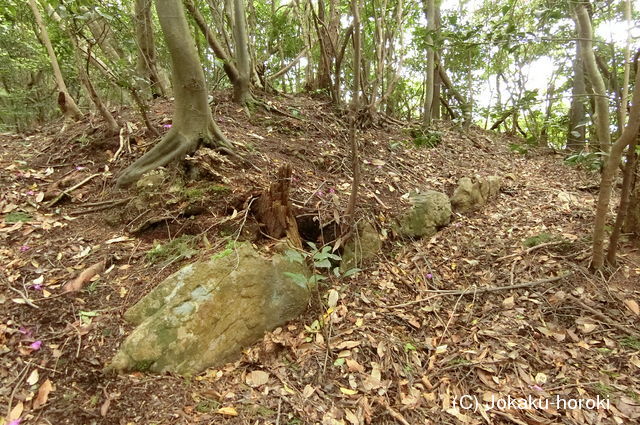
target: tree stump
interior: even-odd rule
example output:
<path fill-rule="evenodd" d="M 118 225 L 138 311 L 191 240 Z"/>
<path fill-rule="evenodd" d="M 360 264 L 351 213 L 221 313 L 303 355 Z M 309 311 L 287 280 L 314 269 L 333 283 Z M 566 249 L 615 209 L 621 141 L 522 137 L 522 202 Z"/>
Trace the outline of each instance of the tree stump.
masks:
<path fill-rule="evenodd" d="M 276 181 L 272 183 L 268 189 L 262 192 L 256 203 L 255 211 L 255 215 L 259 222 L 263 233 L 272 238 L 279 239 L 286 236 L 294 246 L 301 248 L 302 244 L 291 202 L 289 198 L 292 170 L 291 166 L 288 164 L 283 166 L 278 170 Z"/>

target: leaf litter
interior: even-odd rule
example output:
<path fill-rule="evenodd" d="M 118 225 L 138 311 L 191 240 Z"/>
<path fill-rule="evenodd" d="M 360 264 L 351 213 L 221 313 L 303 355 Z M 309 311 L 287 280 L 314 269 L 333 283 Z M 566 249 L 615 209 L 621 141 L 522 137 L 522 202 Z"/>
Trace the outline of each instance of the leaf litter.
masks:
<path fill-rule="evenodd" d="M 114 155 L 121 141 L 96 132 L 90 135 L 95 142 L 80 146 L 72 141 L 91 132 L 89 122 L 69 124 L 62 140 L 55 125 L 30 136 L 0 135 L 0 177 L 4 190 L 0 199 L 1 320 L 0 325 L 0 395 L 5 423 L 160 423 L 401 424 L 480 423 L 553 424 L 632 423 L 640 418 L 640 350 L 639 307 L 640 254 L 629 246 L 623 248 L 619 269 L 607 283 L 586 272 L 595 196 L 579 188 L 589 186 L 595 176 L 562 164 L 561 157 L 542 150 L 526 157 L 508 151 L 509 138 L 475 129 L 463 136 L 455 129 L 441 124 L 442 142 L 436 149 L 416 149 L 398 127 L 362 131 L 363 181 L 358 219 L 374 221 L 386 240 L 383 253 L 353 277 L 322 281 L 318 296 L 304 316 L 266 335 L 261 343 L 247 349 L 239 360 L 189 379 L 136 373 L 107 378 L 100 372 L 131 328 L 121 314 L 157 283 L 184 264 L 223 250 L 233 238 L 254 238 L 257 228 L 246 213 L 251 193 L 267 185 L 274 165 L 291 162 L 294 169 L 294 204 L 330 221 L 343 212 L 349 195 L 350 175 L 342 121 L 317 100 L 298 97 L 277 101 L 302 112 L 299 120 L 258 111 L 250 121 L 231 104 L 221 102 L 215 116 L 229 138 L 251 146 L 256 171 L 204 154 L 207 187 L 161 187 L 146 194 L 144 212 L 132 205 L 139 196 L 125 196 L 113 188 L 116 173 L 135 158 L 125 150 Z M 475 213 L 457 217 L 430 240 L 395 241 L 389 229 L 391 220 L 409 200 L 403 194 L 420 187 L 452 193 L 458 179 L 474 173 L 503 175 L 505 185 L 498 198 Z M 491 402 L 509 397 L 557 400 L 607 399 L 607 408 L 564 409 L 556 405 L 535 409 L 489 409 Z M 193 241 L 188 256 L 178 254 L 159 265 L 148 261 L 148 252 L 185 234 Z M 141 126 L 130 125 L 125 132 L 133 152 L 140 153 L 148 143 Z M 168 103 L 156 102 L 150 115 L 160 128 L 171 108 Z M 459 403 L 466 395 L 479 402 L 476 409 L 467 409 Z M 177 167 L 167 168 L 169 176 L 181 175 Z"/>

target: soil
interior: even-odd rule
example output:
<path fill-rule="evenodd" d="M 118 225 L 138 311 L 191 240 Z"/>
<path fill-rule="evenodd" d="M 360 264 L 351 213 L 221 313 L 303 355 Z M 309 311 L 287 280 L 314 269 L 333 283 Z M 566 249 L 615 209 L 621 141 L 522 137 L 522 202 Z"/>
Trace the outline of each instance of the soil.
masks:
<path fill-rule="evenodd" d="M 324 280 L 304 316 L 266 335 L 263 341 L 247 349 L 237 361 L 194 377 L 136 374 L 105 376 L 102 371 L 132 327 L 121 318 L 124 312 L 164 278 L 186 264 L 215 253 L 234 240 L 249 240 L 267 252 L 278 242 L 263 236 L 250 210 L 256 195 L 269 186 L 281 164 L 292 164 L 291 196 L 304 239 L 317 244 L 332 239 L 319 230 L 340 222 L 352 188 L 346 121 L 326 100 L 302 96 L 269 98 L 270 112 L 257 107 L 249 117 L 222 92 L 215 95 L 214 117 L 246 163 L 203 149 L 183 164 L 168 165 L 149 186 L 115 189 L 117 174 L 156 142 L 132 111 L 123 108 L 118 114 L 123 131 L 109 137 L 95 116 L 78 123 L 54 123 L 25 135 L 0 134 L 0 262 L 0 354 L 0 396 L 6 417 L 21 418 L 23 424 L 252 424 L 631 423 L 640 417 L 639 350 L 640 253 L 629 241 L 623 240 L 617 268 L 595 276 L 587 270 L 596 194 L 584 189 L 598 183 L 598 174 L 564 164 L 562 153 L 530 147 L 524 155 L 511 148 L 526 146 L 522 140 L 474 128 L 465 134 L 448 122 L 437 123 L 437 147 L 415 147 L 411 123 L 364 129 L 359 134 L 362 176 L 356 219 L 372 221 L 385 240 L 382 254 L 352 277 Z M 500 195 L 474 213 L 454 216 L 452 223 L 429 240 L 403 241 L 391 232 L 392 221 L 409 205 L 409 191 L 434 189 L 451 195 L 460 177 L 499 175 L 504 180 Z M 509 397 L 585 399 L 608 398 L 607 408 L 468 410 L 458 405 L 463 395 L 484 401 Z M 161 134 L 170 126 L 171 102 L 158 100 L 149 115 Z M 65 293 L 62 287 L 92 266 L 104 262 L 100 272 L 80 282 L 80 291 Z M 530 286 L 495 290 L 532 281 Z"/>

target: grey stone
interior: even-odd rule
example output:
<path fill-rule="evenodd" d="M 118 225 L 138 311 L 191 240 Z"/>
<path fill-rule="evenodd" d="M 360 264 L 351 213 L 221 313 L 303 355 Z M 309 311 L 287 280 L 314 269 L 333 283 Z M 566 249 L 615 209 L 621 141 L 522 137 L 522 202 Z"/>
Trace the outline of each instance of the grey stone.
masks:
<path fill-rule="evenodd" d="M 311 288 L 296 283 L 287 273 L 308 276 L 309 272 L 303 265 L 292 262 L 282 255 L 278 254 L 269 259 L 262 256 L 249 244 L 240 244 L 231 253 L 224 251 L 206 262 L 199 262 L 188 265 L 169 277 L 125 313 L 125 318 L 137 326 L 125 341 L 105 372 L 122 372 L 136 370 L 158 372 L 171 372 L 184 375 L 196 374 L 209 367 L 214 367 L 233 360 L 238 357 L 243 349 L 261 339 L 264 333 L 275 328 L 296 317 L 306 308 Z"/>
<path fill-rule="evenodd" d="M 362 222 L 357 226 L 357 231 L 352 238 L 344 247 L 340 269 L 343 272 L 361 265 L 363 261 L 375 257 L 380 251 L 382 247 L 382 242 L 378 233 L 372 224 L 368 222 Z"/>
<path fill-rule="evenodd" d="M 424 192 L 416 193 L 411 196 L 412 205 L 409 210 L 400 216 L 394 230 L 402 236 L 417 237 L 432 237 L 440 228 L 449 224 L 452 210 L 449 198 L 444 194 L 440 192 L 430 190 Z"/>
<path fill-rule="evenodd" d="M 498 194 L 501 184 L 501 179 L 497 176 L 491 176 L 484 178 L 477 177 L 473 180 L 467 177 L 461 178 L 451 198 L 451 204 L 454 211 L 462 213 L 471 211 L 484 204 L 492 197 Z"/>

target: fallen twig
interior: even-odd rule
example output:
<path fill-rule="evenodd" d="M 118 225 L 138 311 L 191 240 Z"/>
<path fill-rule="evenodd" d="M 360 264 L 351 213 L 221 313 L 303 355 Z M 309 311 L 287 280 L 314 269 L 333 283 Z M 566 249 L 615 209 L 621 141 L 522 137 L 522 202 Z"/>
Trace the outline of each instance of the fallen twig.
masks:
<path fill-rule="evenodd" d="M 433 293 L 435 294 L 429 297 L 391 306 L 385 306 L 385 308 L 398 308 L 421 303 L 440 296 L 457 295 L 475 295 L 483 293 L 517 289 L 531 287 L 546 283 L 557 281 L 569 276 L 575 272 L 571 271 L 562 275 L 554 277 L 531 282 L 523 282 L 518 284 L 496 287 L 487 287 L 481 288 L 473 286 L 462 290 L 428 290 L 427 292 Z"/>
<path fill-rule="evenodd" d="M 522 255 L 525 255 L 537 249 L 548 246 L 558 245 L 567 242 L 565 241 L 555 241 L 553 242 L 543 243 L 529 248 L 521 252 L 512 254 L 498 258 L 496 261 L 501 261 L 510 258 Z"/>
<path fill-rule="evenodd" d="M 51 207 L 57 204 L 64 196 L 68 195 L 75 190 L 86 184 L 94 178 L 101 175 L 103 173 L 97 173 L 90 176 L 83 180 L 79 183 L 65 190 L 64 190 L 45 206 Z"/>
<path fill-rule="evenodd" d="M 571 295 L 567 295 L 567 299 L 575 303 L 597 317 L 608 325 L 617 329 L 631 336 L 640 337 L 640 333 L 634 331 L 616 322 L 603 313 L 587 305 L 587 304 Z"/>
<path fill-rule="evenodd" d="M 80 215 L 92 213 L 124 204 L 130 201 L 133 198 L 127 198 L 125 199 L 99 202 L 91 204 L 86 204 L 82 206 L 83 208 L 87 206 L 96 205 L 94 208 L 90 208 L 82 210 L 78 210 L 70 212 L 69 215 L 73 216 L 76 215 Z"/>

